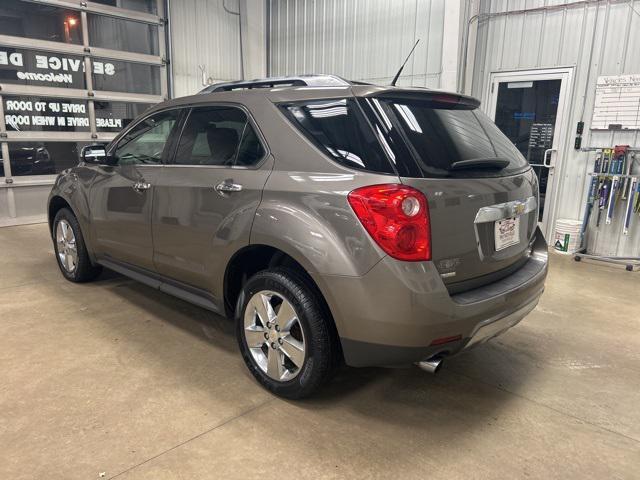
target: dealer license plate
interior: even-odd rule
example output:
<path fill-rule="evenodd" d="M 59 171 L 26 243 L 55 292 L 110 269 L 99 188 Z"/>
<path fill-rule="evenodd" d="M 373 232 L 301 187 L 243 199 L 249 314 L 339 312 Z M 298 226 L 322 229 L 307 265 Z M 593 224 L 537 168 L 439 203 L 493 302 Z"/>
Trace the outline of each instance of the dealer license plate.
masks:
<path fill-rule="evenodd" d="M 511 246 L 519 243 L 520 239 L 519 229 L 520 217 L 514 217 L 496 221 L 494 228 L 495 250 L 499 251 Z"/>

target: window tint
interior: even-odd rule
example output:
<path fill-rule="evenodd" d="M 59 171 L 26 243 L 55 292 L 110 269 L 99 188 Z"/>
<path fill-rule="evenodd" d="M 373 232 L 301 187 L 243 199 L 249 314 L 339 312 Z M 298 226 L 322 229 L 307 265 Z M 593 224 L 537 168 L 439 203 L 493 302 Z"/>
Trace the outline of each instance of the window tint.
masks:
<path fill-rule="evenodd" d="M 239 148 L 236 163 L 236 165 L 243 166 L 250 166 L 255 165 L 263 158 L 265 151 L 254 129 L 251 124 L 247 121 Z"/>
<path fill-rule="evenodd" d="M 119 165 L 144 164 L 155 164 L 161 162 L 164 149 L 171 132 L 175 125 L 179 114 L 179 110 L 171 110 L 153 115 L 140 122 L 119 141 L 115 152 Z"/>
<path fill-rule="evenodd" d="M 391 165 L 354 99 L 340 99 L 318 101 L 284 106 L 284 111 L 296 126 L 312 141 L 336 161 L 350 168 L 366 170 L 384 173 L 394 173 Z"/>
<path fill-rule="evenodd" d="M 455 170 L 455 176 L 500 175 L 509 175 L 527 166 L 525 159 L 485 114 L 479 110 L 466 108 L 459 105 L 429 101 L 385 100 L 379 102 L 385 106 L 385 111 L 392 117 L 414 153 L 419 169 L 424 176 L 454 175 L 451 166 L 454 162 L 466 160 L 499 158 L 509 160 L 510 164 L 504 169 L 471 168 L 463 170 Z"/>
<path fill-rule="evenodd" d="M 246 114 L 238 108 L 220 107 L 204 107 L 192 109 L 182 134 L 175 157 L 175 164 L 190 165 L 235 166 L 237 157 L 240 151 L 243 157 L 241 163 L 252 162 L 251 156 L 256 154 L 261 147 L 251 143 L 251 139 L 244 128 L 251 129 Z"/>
<path fill-rule="evenodd" d="M 496 152 L 497 156 L 509 158 L 513 159 L 514 163 L 519 163 L 526 164 L 526 161 L 516 146 L 499 128 L 488 116 L 478 109 L 476 115 L 480 123 L 487 134 L 491 139 L 492 144 Z M 522 160 L 522 162 L 517 162 L 518 158 Z"/>

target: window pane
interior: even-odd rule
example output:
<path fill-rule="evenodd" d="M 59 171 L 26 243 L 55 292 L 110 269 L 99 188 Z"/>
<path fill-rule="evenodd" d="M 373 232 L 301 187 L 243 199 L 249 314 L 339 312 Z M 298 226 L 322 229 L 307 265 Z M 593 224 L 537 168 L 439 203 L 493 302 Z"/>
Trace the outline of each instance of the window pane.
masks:
<path fill-rule="evenodd" d="M 148 13 L 157 14 L 157 0 L 91 0 L 96 3 L 127 9 L 136 10 Z"/>
<path fill-rule="evenodd" d="M 73 131 L 82 132 L 90 130 L 87 106 L 87 101 L 74 101 L 40 97 L 3 97 L 6 127 L 7 131 Z"/>
<path fill-rule="evenodd" d="M 263 158 L 265 151 L 255 131 L 249 122 L 248 124 L 247 122 L 238 151 L 236 165 L 243 166 L 251 166 L 256 164 Z"/>
<path fill-rule="evenodd" d="M 92 14 L 88 14 L 89 38 L 90 46 L 155 55 L 159 55 L 158 30 L 158 26 L 116 18 Z"/>
<path fill-rule="evenodd" d="M 381 147 L 360 111 L 354 99 L 340 99 L 338 100 L 325 100 L 287 106 L 284 110 L 297 127 L 301 129 L 306 136 L 336 161 L 350 168 L 366 170 L 384 173 L 393 173 L 392 168 Z"/>
<path fill-rule="evenodd" d="M 86 86 L 83 69 L 83 58 L 79 56 L 0 46 L 0 83 L 46 86 L 65 88 L 85 88 Z"/>
<path fill-rule="evenodd" d="M 177 120 L 179 114 L 179 110 L 171 110 L 171 111 L 158 113 L 146 119 L 137 125 L 120 140 L 115 151 L 115 155 L 118 159 L 119 165 L 146 164 L 155 164 L 161 162 L 163 153 L 166 143 Z"/>
<path fill-rule="evenodd" d="M 242 111 L 236 108 L 207 107 L 203 108 L 194 108 L 189 116 L 187 123 L 182 134 L 176 154 L 175 163 L 186 165 L 207 165 L 230 166 L 234 164 L 239 142 L 248 119 Z"/>
<path fill-rule="evenodd" d="M 141 103 L 109 102 L 95 101 L 94 104 L 96 116 L 96 123 L 97 131 L 102 132 L 117 132 L 129 125 L 132 121 L 151 107 L 151 104 Z"/>
<path fill-rule="evenodd" d="M 425 176 L 443 176 L 510 175 L 526 166 L 526 162 L 515 147 L 508 147 L 508 140 L 483 113 L 478 110 L 454 104 L 425 100 L 385 100 L 380 101 L 388 106 L 389 113 L 394 117 L 417 156 L 418 165 Z M 452 169 L 452 164 L 458 161 L 491 159 L 494 158 L 510 160 L 509 166 L 497 170 L 486 167 L 458 169 Z"/>
<path fill-rule="evenodd" d="M 9 153 L 12 176 L 39 175 L 50 175 L 59 173 L 63 170 L 78 165 L 80 150 L 89 143 L 61 142 L 9 142 Z M 0 176 L 4 176 L 4 168 L 0 163 Z"/>
<path fill-rule="evenodd" d="M 96 90 L 136 93 L 151 94 L 159 95 L 161 93 L 160 84 L 161 67 L 127 62 L 108 60 L 92 60 L 93 65 L 93 83 Z"/>
<path fill-rule="evenodd" d="M 82 44 L 82 35 L 80 13 L 76 11 L 34 3 L 15 0 L 1 0 L 0 5 L 0 33 L 7 35 L 74 44 Z"/>

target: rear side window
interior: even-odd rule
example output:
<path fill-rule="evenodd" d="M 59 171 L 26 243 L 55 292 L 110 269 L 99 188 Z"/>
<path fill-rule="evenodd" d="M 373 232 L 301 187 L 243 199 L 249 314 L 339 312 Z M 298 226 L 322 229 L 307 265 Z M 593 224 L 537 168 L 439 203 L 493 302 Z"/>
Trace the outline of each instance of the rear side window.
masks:
<path fill-rule="evenodd" d="M 384 110 L 382 114 L 386 116 L 405 140 L 413 154 L 419 170 L 423 176 L 483 176 L 510 175 L 527 167 L 527 162 L 517 149 L 486 115 L 479 110 L 456 104 L 423 100 L 416 101 L 403 99 L 381 99 L 376 105 Z M 470 167 L 463 170 L 455 170 L 451 167 L 456 161 L 502 159 L 510 161 L 508 166 L 499 170 L 480 167 Z"/>
<path fill-rule="evenodd" d="M 263 156 L 265 152 L 246 115 L 241 109 L 230 107 L 198 107 L 191 110 L 185 125 L 176 152 L 174 163 L 181 165 L 226 166 L 230 167 L 235 165 L 250 166 L 256 164 Z"/>
<path fill-rule="evenodd" d="M 280 107 L 296 127 L 300 129 L 306 137 L 338 163 L 350 168 L 388 174 L 395 173 L 392 167 L 355 99 L 332 99 L 284 105 Z"/>

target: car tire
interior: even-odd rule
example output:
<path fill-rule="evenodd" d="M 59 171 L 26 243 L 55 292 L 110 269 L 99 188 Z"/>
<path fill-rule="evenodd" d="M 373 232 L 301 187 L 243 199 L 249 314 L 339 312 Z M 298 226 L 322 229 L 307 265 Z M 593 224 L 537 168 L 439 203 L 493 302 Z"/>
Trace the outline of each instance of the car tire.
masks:
<path fill-rule="evenodd" d="M 54 219 L 52 233 L 55 255 L 57 262 L 62 274 L 67 280 L 78 283 L 87 282 L 96 278 L 102 272 L 102 267 L 93 265 L 90 259 L 79 224 L 74 214 L 68 208 L 62 208 L 57 213 Z"/>
<path fill-rule="evenodd" d="M 329 312 L 319 292 L 306 277 L 293 270 L 285 268 L 276 268 L 257 273 L 246 282 L 239 296 L 236 308 L 236 335 L 243 358 L 251 373 L 266 389 L 279 396 L 291 399 L 299 399 L 309 396 L 331 378 L 340 361 L 339 341 Z M 263 324 L 263 317 L 270 318 L 267 309 L 258 311 L 261 300 L 272 306 L 275 315 L 270 328 Z M 272 368 L 271 355 L 275 355 L 283 369 Z M 304 351 L 303 361 L 298 348 L 301 344 Z M 294 313 L 284 306 L 286 301 Z"/>

